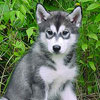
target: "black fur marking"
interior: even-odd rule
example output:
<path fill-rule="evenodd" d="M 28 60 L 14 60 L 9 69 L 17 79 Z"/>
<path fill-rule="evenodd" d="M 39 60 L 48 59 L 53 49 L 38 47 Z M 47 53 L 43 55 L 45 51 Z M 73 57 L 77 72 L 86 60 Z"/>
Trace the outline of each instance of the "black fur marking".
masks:
<path fill-rule="evenodd" d="M 49 52 L 48 51 L 43 43 L 40 42 L 39 44 L 41 51 L 44 55 L 49 55 L 47 56 L 53 55 Z"/>
<path fill-rule="evenodd" d="M 70 82 L 70 80 L 67 81 L 62 85 L 61 90 L 62 92 Z"/>
<path fill-rule="evenodd" d="M 71 60 L 73 57 L 74 51 L 72 51 L 67 55 L 66 56 L 64 59 L 64 64 L 66 65 L 71 62 Z"/>
<path fill-rule="evenodd" d="M 50 58 L 51 54 L 51 53 L 47 51 L 44 44 L 42 43 L 40 43 L 40 47 L 42 48 L 40 48 L 42 52 L 44 55 L 45 56 L 40 59 L 44 59 L 44 61 L 48 61 L 46 60 L 50 61 L 47 63 L 45 62 L 45 66 L 46 65 L 51 68 L 55 70 L 57 69 L 52 65 L 56 63 Z M 50 62 L 51 64 L 47 64 Z M 41 56 L 40 55 L 40 57 L 41 57 Z"/>
<path fill-rule="evenodd" d="M 39 29 L 40 33 L 43 32 L 45 32 L 45 29 L 50 28 L 50 27 L 53 23 L 56 27 L 57 31 L 58 31 L 60 26 L 63 25 L 65 25 L 65 27 L 70 29 L 71 30 L 71 34 L 78 34 L 78 29 L 73 22 L 72 24 L 71 21 L 67 18 L 67 14 L 66 16 L 64 15 L 59 11 L 59 13 L 58 11 L 56 15 L 51 15 L 51 17 L 47 19 L 47 20 L 42 22 L 42 23 L 39 24 Z"/>
<path fill-rule="evenodd" d="M 45 86 L 41 85 L 33 84 L 32 88 L 33 92 L 32 97 L 30 98 L 34 98 L 32 100 L 35 98 L 38 98 L 39 100 L 43 100 L 43 99 L 45 96 L 45 88 L 44 90 Z M 29 98 L 29 100 L 30 100 L 30 99 Z"/>
<path fill-rule="evenodd" d="M 63 17 L 59 12 L 56 16 L 54 16 L 55 21 L 54 24 L 56 27 L 58 33 L 59 28 L 62 24 L 65 19 L 64 15 Z"/>
<path fill-rule="evenodd" d="M 52 65 L 48 65 L 50 64 L 46 65 L 56 71 L 57 69 Z"/>

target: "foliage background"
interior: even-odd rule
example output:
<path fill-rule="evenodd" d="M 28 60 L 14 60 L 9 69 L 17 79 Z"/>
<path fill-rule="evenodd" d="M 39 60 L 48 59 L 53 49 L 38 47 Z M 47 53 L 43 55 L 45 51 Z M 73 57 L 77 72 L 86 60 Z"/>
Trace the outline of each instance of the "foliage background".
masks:
<path fill-rule="evenodd" d="M 76 90 L 79 100 L 100 100 L 100 0 L 0 0 L 0 95 L 2 96 L 5 92 L 11 76 L 11 74 L 14 68 L 14 64 L 22 57 L 34 42 L 35 41 L 37 36 L 38 36 L 38 27 L 36 21 L 35 15 L 36 8 L 36 4 L 40 2 L 44 5 L 47 10 L 63 10 L 69 12 L 71 12 L 75 7 L 76 6 L 82 6 L 83 12 L 82 26 L 81 27 L 79 31 L 80 31 L 80 36 L 78 44 L 77 53 L 77 62 L 79 66 L 80 71 L 78 79 L 76 82 Z"/>

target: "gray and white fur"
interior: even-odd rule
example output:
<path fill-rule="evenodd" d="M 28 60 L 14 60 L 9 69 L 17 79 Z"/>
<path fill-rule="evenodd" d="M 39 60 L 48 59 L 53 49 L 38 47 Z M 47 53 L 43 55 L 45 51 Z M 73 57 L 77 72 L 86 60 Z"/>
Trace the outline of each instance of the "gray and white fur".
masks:
<path fill-rule="evenodd" d="M 14 71 L 7 89 L 7 91 L 4 96 L 5 97 L 0 100 L 77 100 L 77 98 L 73 90 L 72 82 L 74 81 L 76 77 L 78 72 L 77 65 L 75 62 L 76 58 L 75 49 L 79 34 L 78 32 L 78 28 L 80 27 L 82 16 L 81 11 L 81 7 L 76 7 L 73 11 L 73 12 L 69 14 L 65 12 L 61 11 L 59 11 L 47 12 L 45 8 L 40 4 L 39 5 L 38 3 L 36 12 L 37 22 L 39 26 L 39 31 L 40 33 L 38 38 L 31 50 L 20 60 L 16 67 Z"/>

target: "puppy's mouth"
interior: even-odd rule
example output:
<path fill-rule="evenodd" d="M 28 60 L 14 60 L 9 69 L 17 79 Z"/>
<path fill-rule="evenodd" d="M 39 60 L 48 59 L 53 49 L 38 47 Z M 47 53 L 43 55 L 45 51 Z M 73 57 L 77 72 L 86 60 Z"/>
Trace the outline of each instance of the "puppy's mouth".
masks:
<path fill-rule="evenodd" d="M 59 52 L 52 52 L 55 54 L 62 54 Z"/>

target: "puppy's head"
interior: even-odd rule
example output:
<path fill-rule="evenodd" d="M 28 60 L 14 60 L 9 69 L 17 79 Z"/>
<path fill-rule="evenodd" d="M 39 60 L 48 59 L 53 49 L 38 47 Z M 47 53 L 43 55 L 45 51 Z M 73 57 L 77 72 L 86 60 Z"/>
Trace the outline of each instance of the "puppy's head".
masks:
<path fill-rule="evenodd" d="M 74 9 L 72 13 L 69 14 L 65 12 L 61 11 L 56 11 L 50 12 L 46 11 L 46 10 L 40 3 L 39 5 L 38 3 L 36 12 L 37 22 L 39 26 L 40 35 L 40 39 L 41 43 L 43 43 L 45 45 L 45 49 L 49 52 L 51 53 L 62 54 L 70 51 L 72 47 L 76 44 L 78 35 L 78 28 L 80 27 L 82 16 L 81 11 L 81 7 L 78 7 Z"/>

